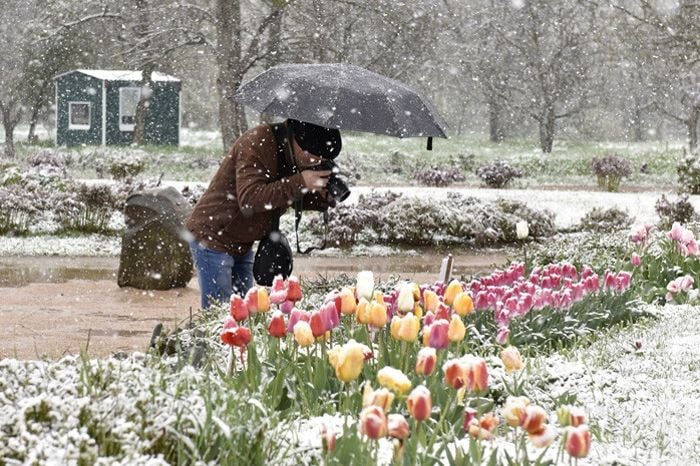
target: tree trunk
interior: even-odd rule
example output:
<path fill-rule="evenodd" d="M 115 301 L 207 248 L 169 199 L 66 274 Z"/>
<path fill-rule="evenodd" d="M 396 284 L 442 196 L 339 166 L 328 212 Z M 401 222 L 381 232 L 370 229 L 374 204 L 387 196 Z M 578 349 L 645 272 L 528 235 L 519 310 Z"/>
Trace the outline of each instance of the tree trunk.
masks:
<path fill-rule="evenodd" d="M 19 116 L 12 118 L 11 112 L 12 106 L 12 102 L 6 106 L 4 105 L 0 105 L 0 109 L 2 113 L 3 126 L 5 134 L 5 145 L 4 154 L 7 159 L 14 159 L 16 155 L 14 144 L 14 129 L 19 120 Z"/>
<path fill-rule="evenodd" d="M 551 153 L 553 144 L 555 125 L 555 118 L 554 109 L 549 108 L 544 111 L 544 113 L 539 120 L 539 136 L 541 148 L 543 153 Z"/>
<path fill-rule="evenodd" d="M 642 142 L 644 139 L 642 123 L 642 110 L 639 102 L 635 101 L 634 106 L 633 116 L 633 120 L 631 123 L 633 126 L 633 140 L 636 142 Z"/>
<path fill-rule="evenodd" d="M 700 121 L 700 106 L 696 106 L 698 107 L 693 107 L 687 120 L 686 121 L 688 133 L 689 145 L 689 149 L 692 153 L 698 146 L 698 124 Z"/>
<path fill-rule="evenodd" d="M 279 10 L 272 20 L 269 30 L 269 34 L 267 44 L 268 57 L 266 60 L 268 68 L 278 65 L 282 59 L 282 33 L 283 21 L 284 1 L 278 5 L 274 3 L 272 6 L 273 10 Z M 260 117 L 261 123 L 268 123 L 272 122 L 272 116 L 261 112 Z"/>
<path fill-rule="evenodd" d="M 501 124 L 500 118 L 501 108 L 496 97 L 490 96 L 488 101 L 489 119 L 489 134 L 491 142 L 500 143 L 505 139 L 505 131 Z"/>
<path fill-rule="evenodd" d="M 134 119 L 134 124 L 133 143 L 137 145 L 144 145 L 146 142 L 146 122 L 148 114 L 149 102 L 151 95 L 152 74 L 154 66 L 153 62 L 149 62 L 144 65 L 142 71 L 141 92 Z"/>
<path fill-rule="evenodd" d="M 216 7 L 216 14 L 217 44 L 216 57 L 218 70 L 217 83 L 217 89 L 219 101 L 219 121 L 221 129 L 224 151 L 228 151 L 238 136 L 247 129 L 243 107 L 235 103 L 231 98 L 242 82 L 241 49 L 240 39 L 241 35 L 240 23 L 241 17 L 240 0 L 217 0 Z"/>
<path fill-rule="evenodd" d="M 30 144 L 35 144 L 38 142 L 38 138 L 36 135 L 36 128 L 38 121 L 38 117 L 40 109 L 40 105 L 38 101 L 32 105 L 32 109 L 29 120 L 29 128 L 27 136 L 27 142 Z"/>

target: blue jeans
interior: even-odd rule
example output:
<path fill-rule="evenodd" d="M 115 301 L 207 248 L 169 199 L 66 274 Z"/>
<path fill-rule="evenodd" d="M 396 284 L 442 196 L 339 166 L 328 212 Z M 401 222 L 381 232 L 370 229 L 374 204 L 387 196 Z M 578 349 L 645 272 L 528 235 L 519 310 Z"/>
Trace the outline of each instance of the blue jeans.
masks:
<path fill-rule="evenodd" d="M 224 303 L 228 303 L 233 292 L 242 296 L 252 287 L 254 282 L 253 275 L 254 252 L 252 250 L 240 257 L 236 257 L 229 254 L 209 249 L 195 240 L 190 243 L 190 248 L 197 272 L 201 296 L 201 305 L 203 309 L 210 307 L 210 300 L 215 300 Z"/>

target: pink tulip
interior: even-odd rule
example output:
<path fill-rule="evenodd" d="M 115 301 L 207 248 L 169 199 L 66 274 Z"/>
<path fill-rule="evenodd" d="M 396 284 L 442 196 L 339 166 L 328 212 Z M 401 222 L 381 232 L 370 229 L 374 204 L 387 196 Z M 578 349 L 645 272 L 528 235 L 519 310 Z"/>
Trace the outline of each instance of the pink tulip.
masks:
<path fill-rule="evenodd" d="M 311 315 L 305 311 L 299 309 L 295 307 L 291 310 L 288 323 L 287 328 L 288 333 L 293 333 L 294 326 L 300 321 L 309 322 Z"/>
<path fill-rule="evenodd" d="M 616 289 L 621 292 L 623 292 L 629 288 L 631 284 L 631 273 L 624 271 L 622 271 L 617 274 L 616 281 Z"/>
<path fill-rule="evenodd" d="M 434 321 L 430 327 L 429 342 L 429 346 L 438 349 L 445 349 L 448 347 L 449 343 L 448 335 L 449 323 L 447 320 L 439 319 Z"/>
<path fill-rule="evenodd" d="M 510 332 L 509 328 L 507 327 L 500 327 L 497 333 L 497 335 L 496 339 L 498 343 L 498 344 L 502 345 L 506 343 L 508 339 Z"/>
<path fill-rule="evenodd" d="M 641 265 L 641 256 L 638 255 L 640 254 L 634 253 L 633 252 L 631 259 L 631 263 L 633 267 L 637 267 Z"/>

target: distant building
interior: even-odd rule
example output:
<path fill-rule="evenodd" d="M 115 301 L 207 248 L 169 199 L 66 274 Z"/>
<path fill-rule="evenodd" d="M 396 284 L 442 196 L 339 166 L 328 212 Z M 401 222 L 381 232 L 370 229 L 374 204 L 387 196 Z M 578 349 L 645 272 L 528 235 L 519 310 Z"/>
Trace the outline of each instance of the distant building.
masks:
<path fill-rule="evenodd" d="M 141 71 L 107 70 L 91 70 L 79 69 L 64 73 L 54 78 L 56 82 L 56 145 L 61 146 L 71 146 L 83 144 L 106 145 L 130 144 L 133 139 L 136 107 L 141 95 Z M 180 137 L 180 94 L 181 84 L 180 79 L 154 71 L 152 78 L 150 99 L 145 129 L 145 138 L 148 143 L 157 144 L 178 145 Z"/>

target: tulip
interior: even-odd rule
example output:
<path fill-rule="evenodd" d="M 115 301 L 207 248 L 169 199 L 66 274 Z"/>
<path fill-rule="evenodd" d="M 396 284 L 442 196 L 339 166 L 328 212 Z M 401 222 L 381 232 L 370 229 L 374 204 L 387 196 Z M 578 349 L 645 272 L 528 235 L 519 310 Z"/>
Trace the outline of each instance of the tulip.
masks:
<path fill-rule="evenodd" d="M 396 315 L 392 317 L 390 324 L 390 333 L 392 337 L 396 340 L 399 340 L 399 334 L 398 332 L 401 325 L 401 320 L 402 320 L 398 315 L 397 317 Z"/>
<path fill-rule="evenodd" d="M 326 331 L 321 314 L 318 310 L 311 312 L 309 323 L 313 336 L 317 338 L 323 335 Z"/>
<path fill-rule="evenodd" d="M 399 370 L 389 366 L 386 366 L 378 371 L 377 376 L 378 382 L 383 386 L 401 395 L 411 389 L 411 383 L 407 376 Z"/>
<path fill-rule="evenodd" d="M 368 301 L 372 299 L 373 295 L 374 287 L 374 277 L 372 271 L 360 271 L 357 276 L 357 280 L 356 293 L 358 298 L 364 298 Z"/>
<path fill-rule="evenodd" d="M 571 426 L 576 427 L 586 423 L 586 416 L 585 412 L 581 407 L 567 406 L 563 406 L 557 409 L 557 415 L 560 426 Z"/>
<path fill-rule="evenodd" d="M 420 375 L 427 376 L 431 375 L 434 371 L 437 360 L 437 356 L 435 348 L 425 347 L 418 352 L 416 363 L 416 373 Z"/>
<path fill-rule="evenodd" d="M 535 447 L 540 448 L 544 448 L 548 446 L 553 442 L 557 435 L 557 431 L 555 427 L 548 424 L 546 424 L 539 430 L 534 432 L 528 433 L 528 437 L 531 442 Z"/>
<path fill-rule="evenodd" d="M 297 308 L 293 308 L 290 313 L 290 314 L 287 326 L 287 333 L 294 333 L 294 327 L 299 321 L 309 322 L 310 318 L 310 314 L 305 311 L 301 310 Z"/>
<path fill-rule="evenodd" d="M 506 373 L 510 373 L 521 370 L 523 366 L 521 356 L 517 348 L 513 346 L 509 346 L 500 352 L 500 358 L 504 365 Z"/>
<path fill-rule="evenodd" d="M 263 287 L 254 287 L 249 289 L 245 297 L 245 302 L 248 307 L 249 311 L 254 313 L 261 312 L 265 312 L 269 311 L 270 307 L 270 298 L 268 294 L 267 289 Z"/>
<path fill-rule="evenodd" d="M 287 295 L 286 299 L 290 301 L 297 302 L 301 300 L 303 296 L 300 284 L 298 278 L 292 275 L 289 278 L 287 282 Z"/>
<path fill-rule="evenodd" d="M 280 311 L 275 311 L 271 318 L 268 327 L 268 331 L 272 337 L 281 338 L 287 335 L 287 329 L 285 321 L 284 314 Z"/>
<path fill-rule="evenodd" d="M 420 329 L 420 323 L 419 318 L 411 313 L 407 313 L 404 317 L 399 319 L 399 322 L 397 330 L 397 339 L 403 341 L 412 342 L 416 340 Z M 393 325 L 393 318 L 392 323 Z"/>
<path fill-rule="evenodd" d="M 470 436 L 477 439 L 486 440 L 493 440 L 493 434 L 499 423 L 498 418 L 492 413 L 486 413 L 477 421 L 476 419 L 472 419 L 469 423 L 467 430 Z M 465 414 L 465 424 L 466 422 L 466 412 Z"/>
<path fill-rule="evenodd" d="M 520 419 L 520 427 L 521 427 L 530 433 L 536 433 L 541 431 L 547 421 L 547 414 L 544 409 L 536 405 L 527 405 Z"/>
<path fill-rule="evenodd" d="M 341 304 L 341 313 L 344 315 L 349 315 L 354 314 L 357 308 L 357 302 L 355 298 L 354 293 L 350 288 L 346 287 L 341 290 L 340 294 Z"/>
<path fill-rule="evenodd" d="M 423 293 L 423 298 L 424 308 L 425 312 L 436 311 L 438 306 L 439 300 L 438 295 L 434 291 L 430 290 L 425 290 Z"/>
<path fill-rule="evenodd" d="M 271 303 L 276 304 L 280 304 L 287 300 L 287 287 L 285 286 L 284 279 L 281 275 L 276 275 L 278 276 L 274 277 L 271 289 L 270 298 Z"/>
<path fill-rule="evenodd" d="M 240 326 L 238 326 L 234 319 L 228 317 L 224 323 L 224 328 L 220 336 L 222 342 L 228 345 L 243 348 L 248 345 L 251 340 L 252 336 L 250 329 Z"/>
<path fill-rule="evenodd" d="M 432 409 L 432 400 L 430 391 L 423 385 L 419 385 L 409 394 L 406 403 L 409 414 L 418 422 L 422 422 L 430 417 Z"/>
<path fill-rule="evenodd" d="M 311 345 L 314 341 L 314 336 L 310 326 L 307 322 L 303 321 L 299 321 L 294 325 L 293 330 L 294 337 L 296 341 L 299 346 L 304 347 Z"/>
<path fill-rule="evenodd" d="M 584 424 L 574 427 L 568 427 L 567 430 L 565 444 L 565 448 L 568 454 L 573 457 L 578 458 L 584 457 L 588 455 L 591 443 L 591 435 L 588 426 Z"/>
<path fill-rule="evenodd" d="M 231 296 L 230 309 L 230 314 L 238 323 L 248 318 L 249 314 L 249 310 L 244 300 L 239 295 L 235 294 Z"/>
<path fill-rule="evenodd" d="M 413 287 L 409 284 L 405 284 L 401 286 L 398 296 L 397 302 L 397 306 L 399 311 L 404 314 L 413 311 L 414 307 L 414 298 Z"/>
<path fill-rule="evenodd" d="M 510 332 L 509 328 L 507 327 L 500 327 L 497 333 L 496 341 L 500 344 L 504 344 L 508 339 Z"/>
<path fill-rule="evenodd" d="M 516 235 L 518 239 L 522 240 L 527 238 L 529 234 L 529 231 L 528 222 L 523 220 L 516 223 Z"/>
<path fill-rule="evenodd" d="M 461 283 L 457 280 L 452 280 L 449 284 L 446 289 L 443 297 L 444 301 L 448 306 L 452 306 L 455 298 L 459 293 L 463 292 L 463 288 Z"/>
<path fill-rule="evenodd" d="M 336 443 L 336 433 L 332 428 L 328 428 L 324 423 L 321 428 L 322 448 L 324 453 L 334 452 Z"/>
<path fill-rule="evenodd" d="M 453 315 L 449 323 L 448 328 L 448 337 L 449 341 L 454 342 L 458 342 L 462 341 L 465 337 L 466 333 L 466 328 L 461 318 L 457 315 Z"/>
<path fill-rule="evenodd" d="M 457 359 L 452 359 L 447 361 L 443 365 L 443 371 L 445 375 L 445 380 L 448 385 L 456 389 L 460 389 L 466 383 L 467 373 L 467 368 L 463 360 Z"/>
<path fill-rule="evenodd" d="M 356 317 L 358 323 L 363 324 L 368 324 L 370 321 L 370 304 L 368 300 L 363 297 L 360 298 L 357 306 Z"/>
<path fill-rule="evenodd" d="M 522 418 L 525 413 L 526 407 L 531 403 L 527 397 L 517 397 L 509 396 L 506 400 L 505 404 L 501 410 L 501 414 L 509 426 L 514 427 L 519 426 Z"/>
<path fill-rule="evenodd" d="M 429 328 L 429 346 L 438 349 L 444 349 L 448 347 L 449 343 L 448 335 L 449 325 L 449 321 L 442 319 L 438 319 L 431 324 Z"/>
<path fill-rule="evenodd" d="M 371 351 L 366 345 L 358 343 L 354 340 L 350 340 L 344 346 L 336 346 L 330 350 L 328 354 L 330 364 L 335 368 L 337 378 L 344 382 L 349 382 L 356 379 L 361 373 L 367 352 L 371 355 Z"/>
<path fill-rule="evenodd" d="M 466 359 L 467 369 L 466 374 L 466 389 L 472 392 L 476 392 L 485 391 L 488 387 L 488 369 L 484 359 L 480 358 L 466 356 L 461 359 Z"/>
<path fill-rule="evenodd" d="M 463 317 L 470 314 L 474 312 L 474 305 L 471 297 L 468 292 L 460 292 L 455 296 L 453 306 L 454 311 L 460 316 Z"/>
<path fill-rule="evenodd" d="M 410 428 L 408 423 L 402 414 L 389 414 L 387 423 L 388 427 L 388 436 L 402 440 L 406 439 L 410 433 Z"/>
<path fill-rule="evenodd" d="M 381 407 L 386 414 L 389 411 L 395 396 L 391 391 L 386 388 L 381 388 L 375 391 L 371 387 L 370 383 L 366 382 L 363 391 L 363 408 L 372 405 Z"/>
<path fill-rule="evenodd" d="M 360 421 L 359 425 L 360 429 L 360 433 L 365 435 L 369 438 L 375 440 L 387 436 L 387 420 L 384 412 L 379 406 L 368 406 L 362 410 L 360 417 Z"/>
<path fill-rule="evenodd" d="M 376 302 L 377 301 L 370 303 L 369 312 L 369 323 L 372 327 L 379 328 L 383 328 L 387 323 L 388 319 L 386 306 L 382 303 Z"/>
<path fill-rule="evenodd" d="M 633 253 L 631 257 L 631 264 L 633 267 L 637 267 L 641 265 L 641 258 L 638 253 Z"/>
<path fill-rule="evenodd" d="M 337 327 L 340 323 L 340 319 L 338 313 L 338 309 L 334 301 L 329 301 L 322 305 L 319 311 L 323 324 L 324 329 L 326 332 L 332 330 Z"/>

